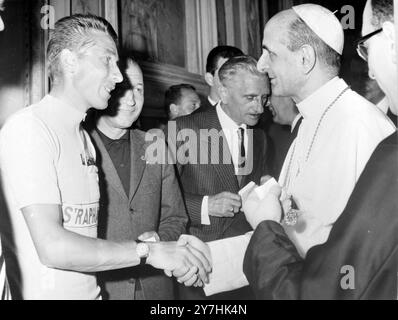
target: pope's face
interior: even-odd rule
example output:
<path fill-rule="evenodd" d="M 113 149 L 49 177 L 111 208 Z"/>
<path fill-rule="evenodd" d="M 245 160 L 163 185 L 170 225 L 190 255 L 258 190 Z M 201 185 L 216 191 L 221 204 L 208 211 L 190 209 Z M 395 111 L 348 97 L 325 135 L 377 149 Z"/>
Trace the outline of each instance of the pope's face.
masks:
<path fill-rule="evenodd" d="M 267 73 L 269 77 L 273 94 L 280 96 L 289 96 L 294 97 L 296 96 L 301 85 L 299 81 L 299 77 L 300 73 L 298 69 L 297 55 L 288 49 L 285 43 L 282 43 L 281 38 L 286 36 L 281 27 L 271 21 L 265 28 L 263 40 L 263 52 L 258 62 L 258 67 L 259 71 Z"/>
<path fill-rule="evenodd" d="M 398 114 L 398 101 L 396 89 L 398 81 L 396 70 L 396 63 L 395 54 L 391 49 L 391 40 L 388 39 L 384 31 L 373 36 L 364 43 L 367 48 L 368 54 L 369 77 L 376 80 L 379 86 L 386 95 L 388 99 L 391 110 L 394 114 Z M 373 14 L 370 0 L 368 0 L 363 15 L 362 35 L 364 36 L 378 29 L 372 23 Z"/>

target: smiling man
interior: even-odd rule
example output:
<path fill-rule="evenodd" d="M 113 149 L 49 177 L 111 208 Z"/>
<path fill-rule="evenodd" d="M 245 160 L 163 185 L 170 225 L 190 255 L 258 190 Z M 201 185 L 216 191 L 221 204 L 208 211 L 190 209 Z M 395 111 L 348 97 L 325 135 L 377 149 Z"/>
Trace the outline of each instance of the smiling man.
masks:
<path fill-rule="evenodd" d="M 100 172 L 101 207 L 99 221 L 99 236 L 108 240 L 119 241 L 140 240 L 144 241 L 150 238 L 155 241 L 176 241 L 185 230 L 188 219 L 174 170 L 173 165 L 150 164 L 145 161 L 145 154 L 148 144 L 145 140 L 145 133 L 137 129 L 132 129 L 132 125 L 139 118 L 144 102 L 144 84 L 142 71 L 137 63 L 129 58 L 122 62 L 121 68 L 125 74 L 124 82 L 118 85 L 113 93 L 107 110 L 98 113 L 95 129 L 90 132 L 97 151 L 97 160 Z M 103 286 L 103 297 L 112 300 L 167 300 L 174 299 L 173 288 L 173 282 L 160 271 L 148 266 L 139 266 L 135 267 L 99 273 L 99 279 Z"/>
<path fill-rule="evenodd" d="M 128 267 L 146 263 L 154 267 L 169 270 L 180 270 L 182 274 L 198 271 L 206 282 L 206 273 L 210 268 L 208 260 L 203 256 L 198 260 L 186 247 L 178 247 L 175 242 L 146 244 L 129 241 L 114 242 L 97 239 L 97 230 L 99 206 L 99 191 L 95 149 L 81 123 L 90 107 L 101 111 L 107 107 L 111 92 L 123 79 L 118 67 L 118 55 L 115 32 L 106 20 L 90 15 L 72 15 L 57 22 L 49 40 L 47 53 L 52 91 L 38 103 L 24 109 L 10 117 L 0 132 L 0 163 L 4 190 L 10 214 L 15 242 L 15 252 L 21 272 L 20 290 L 23 299 L 100 299 L 100 290 L 97 284 L 95 272 Z"/>
<path fill-rule="evenodd" d="M 290 148 L 284 163 L 279 180 L 284 192 L 294 200 L 299 210 L 293 222 L 284 225 L 303 258 L 311 247 L 325 242 L 334 223 L 343 210 L 354 187 L 368 160 L 378 144 L 395 130 L 391 122 L 373 105 L 353 91 L 345 81 L 338 77 L 341 57 L 344 45 L 344 36 L 341 24 L 332 12 L 321 6 L 313 4 L 303 4 L 278 13 L 265 26 L 263 41 L 263 53 L 257 67 L 269 75 L 273 94 L 292 97 L 303 119 L 297 137 Z"/>

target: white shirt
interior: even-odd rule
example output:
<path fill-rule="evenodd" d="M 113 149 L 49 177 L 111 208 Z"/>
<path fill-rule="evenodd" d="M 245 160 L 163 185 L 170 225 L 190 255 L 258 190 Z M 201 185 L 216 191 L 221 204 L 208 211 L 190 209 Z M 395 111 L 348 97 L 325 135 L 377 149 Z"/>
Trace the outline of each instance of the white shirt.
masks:
<path fill-rule="evenodd" d="M 323 121 L 319 124 L 321 118 L 328 107 L 347 86 L 344 80 L 336 77 L 296 106 L 303 118 L 297 137 L 290 148 L 284 163 L 279 181 L 280 185 L 284 188 L 288 195 L 292 195 L 302 214 L 299 218 L 299 222 L 293 227 L 285 226 L 285 230 L 296 246 L 301 255 L 305 256 L 308 250 L 315 245 L 324 243 L 327 239 L 332 226 L 344 209 L 356 183 L 371 155 L 379 143 L 395 131 L 393 126 L 383 113 L 372 104 L 351 90 L 346 91 L 329 110 L 324 116 Z M 319 129 L 313 142 L 317 125 Z"/>
<path fill-rule="evenodd" d="M 21 272 L 21 291 L 24 299 L 35 300 L 69 299 L 88 300 L 100 298 L 100 293 L 95 274 L 61 270 L 49 268 L 41 263 L 21 209 L 38 204 L 52 204 L 61 206 L 63 215 L 63 227 L 69 231 L 88 237 L 96 238 L 99 204 L 99 191 L 97 167 L 93 165 L 95 158 L 95 150 L 87 133 L 82 130 L 80 124 L 86 114 L 49 95 L 37 104 L 24 109 L 12 116 L 6 123 L 0 133 L 0 163 L 5 195 L 9 209 L 15 243 L 15 252 Z"/>
<path fill-rule="evenodd" d="M 291 125 L 291 132 L 292 134 L 294 130 L 300 119 L 302 118 L 301 114 L 298 114 L 293 121 Z"/>
<path fill-rule="evenodd" d="M 214 101 L 210 96 L 208 96 L 208 100 L 209 102 L 212 106 L 216 106 L 219 102 L 218 101 Z"/>
<path fill-rule="evenodd" d="M 376 105 L 384 114 L 387 114 L 389 109 L 389 102 L 387 97 L 384 97 L 383 99 L 379 101 Z"/>
<path fill-rule="evenodd" d="M 216 107 L 217 115 L 224 135 L 225 135 L 229 149 L 231 153 L 232 159 L 235 169 L 235 174 L 237 175 L 239 171 L 238 164 L 238 159 L 240 150 L 240 146 L 238 132 L 240 128 L 244 128 L 244 145 L 247 155 L 248 153 L 248 142 L 247 125 L 245 124 L 238 125 L 235 121 L 230 118 L 221 107 L 221 103 L 218 103 Z M 210 222 L 208 210 L 208 196 L 205 196 L 203 200 L 202 199 L 201 215 L 202 225 L 210 225 Z"/>

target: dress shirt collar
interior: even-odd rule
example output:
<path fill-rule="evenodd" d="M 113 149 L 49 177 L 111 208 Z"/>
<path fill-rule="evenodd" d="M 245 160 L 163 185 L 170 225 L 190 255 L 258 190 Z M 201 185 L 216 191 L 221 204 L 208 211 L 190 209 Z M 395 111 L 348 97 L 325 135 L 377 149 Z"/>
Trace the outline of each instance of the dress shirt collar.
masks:
<path fill-rule="evenodd" d="M 221 102 L 219 102 L 216 107 L 217 114 L 222 128 L 225 132 L 227 130 L 233 132 L 231 131 L 236 131 L 240 128 L 242 128 L 245 130 L 247 129 L 247 125 L 245 124 L 240 125 L 240 126 L 236 124 L 236 122 L 229 117 L 222 108 L 221 106 Z"/>
<path fill-rule="evenodd" d="M 298 122 L 302 116 L 301 114 L 298 114 L 293 121 L 291 125 L 291 132 L 293 132 Z"/>
<path fill-rule="evenodd" d="M 336 76 L 304 100 L 297 104 L 298 109 L 300 113 L 304 119 L 313 119 L 318 120 L 324 112 L 329 106 L 347 86 L 348 86 L 344 80 Z"/>
<path fill-rule="evenodd" d="M 61 118 L 63 123 L 73 125 L 80 125 L 81 122 L 85 120 L 87 114 L 70 105 L 62 100 L 55 97 L 49 94 L 44 97 L 43 101 L 54 107 L 54 112 Z"/>
<path fill-rule="evenodd" d="M 209 102 L 212 106 L 216 106 L 218 103 L 218 102 L 213 100 L 210 96 L 208 96 L 208 100 Z"/>
<path fill-rule="evenodd" d="M 385 114 L 387 114 L 389 109 L 389 102 L 387 97 L 384 97 L 376 106 Z"/>

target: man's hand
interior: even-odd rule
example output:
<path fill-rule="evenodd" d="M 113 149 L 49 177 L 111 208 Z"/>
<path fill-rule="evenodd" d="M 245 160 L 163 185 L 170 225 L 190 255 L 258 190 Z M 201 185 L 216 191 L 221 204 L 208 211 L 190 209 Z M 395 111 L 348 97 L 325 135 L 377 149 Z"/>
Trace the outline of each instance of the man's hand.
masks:
<path fill-rule="evenodd" d="M 159 242 L 160 240 L 160 238 L 156 231 L 149 231 L 151 232 L 146 232 L 139 236 L 138 238 L 140 241 L 147 242 Z"/>
<path fill-rule="evenodd" d="M 243 200 L 243 210 L 247 220 L 254 230 L 255 230 L 260 223 L 267 220 L 271 220 L 279 223 L 281 219 L 282 214 L 282 210 L 279 198 L 281 194 L 281 188 L 278 186 L 273 186 L 269 192 L 263 200 L 259 200 L 257 193 L 255 192 L 253 187 L 251 191 L 247 193 Z"/>
<path fill-rule="evenodd" d="M 195 254 L 198 258 L 203 259 L 203 255 L 208 261 L 212 262 L 211 254 L 209 246 L 196 237 L 188 235 L 182 235 L 178 241 L 178 245 L 184 246 L 188 246 L 194 255 Z M 176 277 L 179 283 L 184 283 L 185 286 L 189 286 L 202 287 L 204 283 L 208 283 L 208 281 L 201 278 L 195 277 L 195 274 L 189 273 L 182 275 L 177 272 L 173 272 L 173 276 Z"/>
<path fill-rule="evenodd" d="M 150 253 L 147 259 L 147 263 L 158 269 L 168 270 L 167 275 L 170 275 L 170 271 L 189 284 L 193 284 L 197 281 L 198 277 L 204 282 L 208 282 L 208 274 L 211 270 L 211 261 L 203 254 L 196 249 L 185 246 L 181 246 L 175 242 L 159 242 L 157 243 L 148 243 L 150 246 Z"/>
<path fill-rule="evenodd" d="M 209 196 L 208 203 L 208 210 L 210 216 L 221 217 L 230 217 L 228 218 L 234 217 L 235 214 L 239 212 L 242 205 L 241 197 L 239 195 L 228 192 L 223 192 L 213 196 Z"/>

